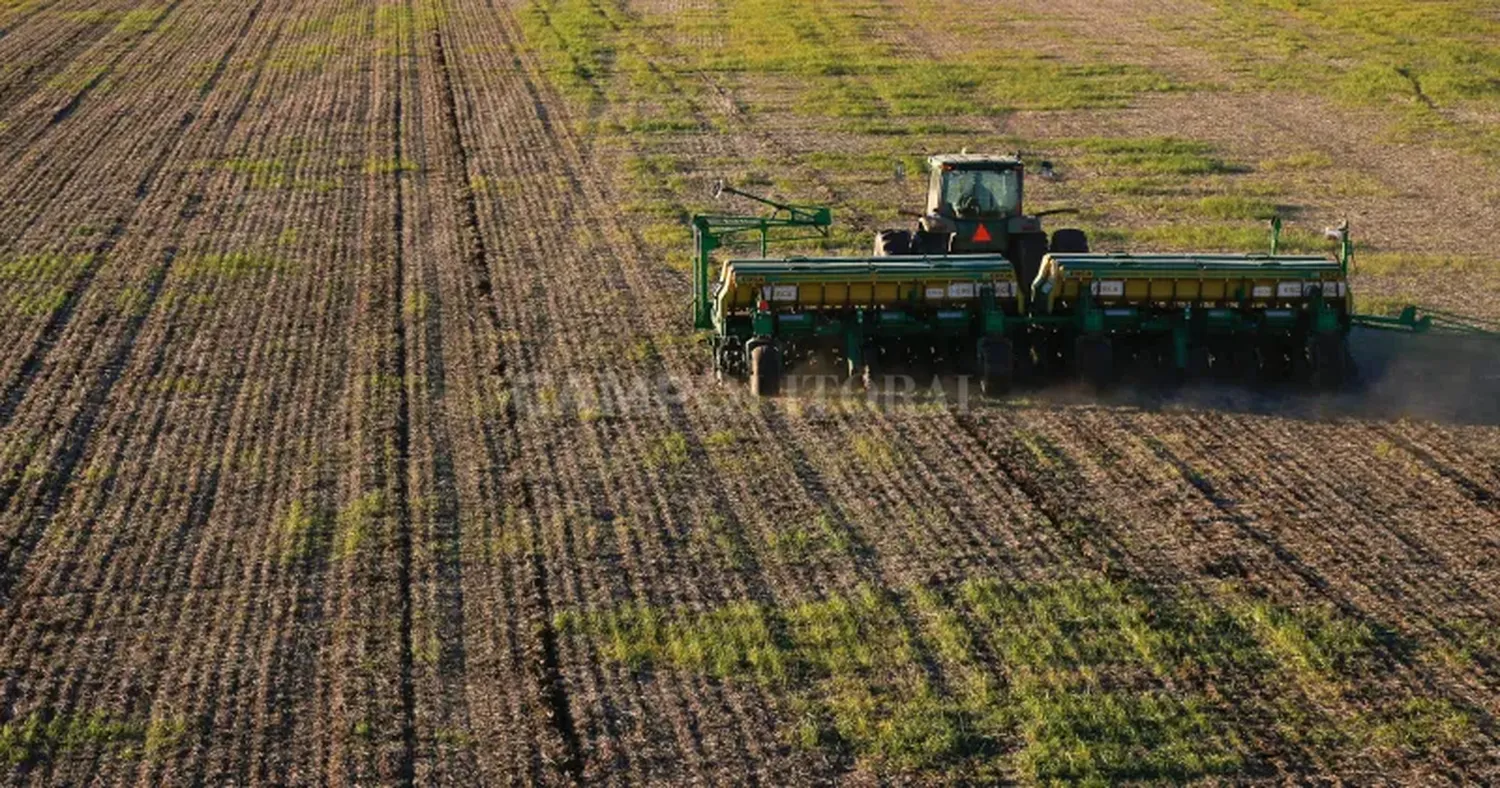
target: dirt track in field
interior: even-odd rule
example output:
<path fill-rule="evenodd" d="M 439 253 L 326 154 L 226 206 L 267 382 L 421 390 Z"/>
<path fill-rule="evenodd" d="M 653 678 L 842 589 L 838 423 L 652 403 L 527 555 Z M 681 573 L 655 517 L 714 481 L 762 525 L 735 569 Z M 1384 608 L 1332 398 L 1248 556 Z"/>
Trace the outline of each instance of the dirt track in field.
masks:
<path fill-rule="evenodd" d="M 652 258 L 611 175 L 619 150 L 597 150 L 524 38 L 516 7 L 499 0 L 417 3 L 174 0 L 153 6 L 44 0 L 0 8 L 0 91 L 0 512 L 0 707 L 7 783 L 482 784 L 827 782 L 919 779 L 854 751 L 800 747 L 787 734 L 801 712 L 776 685 L 618 659 L 608 638 L 558 625 L 567 616 L 643 605 L 689 619 L 747 600 L 776 608 L 876 589 L 953 589 L 974 577 L 1021 585 L 1092 574 L 1210 596 L 1225 583 L 1287 606 L 1322 606 L 1410 643 L 1460 647 L 1500 626 L 1500 435 L 1491 416 L 1426 421 L 1418 392 L 1384 390 L 1381 409 L 1295 397 L 1289 402 L 1219 391 L 1167 401 L 1093 400 L 1064 391 L 963 405 L 852 397 L 761 404 L 711 381 L 702 347 L 660 338 L 686 335 L 687 277 Z M 1306 705 L 1335 718 L 1384 694 L 1436 698 L 1468 715 L 1464 738 L 1416 757 L 1395 747 L 1328 751 L 1278 732 L 1247 744 L 1248 777 L 1487 781 L 1500 776 L 1500 651 L 1488 640 L 1470 659 L 1443 663 L 1382 642 L 1379 668 Z M 750 159 L 807 144 L 736 108 L 732 84 L 704 75 L 702 155 Z M 789 560 L 780 548 L 791 526 L 819 522 L 825 541 Z M 1218 696 L 1249 711 L 1275 707 L 1269 692 L 1224 681 Z M 931 655 L 923 661 L 936 687 L 956 683 L 960 670 Z M 900 626 L 919 640 L 924 614 L 900 607 Z"/>

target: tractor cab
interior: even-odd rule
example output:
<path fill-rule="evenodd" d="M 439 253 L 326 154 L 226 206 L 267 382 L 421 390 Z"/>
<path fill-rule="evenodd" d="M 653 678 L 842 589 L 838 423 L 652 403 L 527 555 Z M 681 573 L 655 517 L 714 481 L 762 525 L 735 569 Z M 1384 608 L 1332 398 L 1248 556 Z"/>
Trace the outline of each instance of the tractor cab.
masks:
<path fill-rule="evenodd" d="M 1040 222 L 1022 214 L 1024 164 L 1019 158 L 969 154 L 950 154 L 930 157 L 928 161 L 930 174 L 926 209 L 919 225 L 916 241 L 926 252 L 967 253 L 1005 253 L 1012 250 L 1014 236 L 1040 230 Z"/>
<path fill-rule="evenodd" d="M 1077 230 L 1059 230 L 1050 240 L 1041 223 L 1041 214 L 1029 215 L 1024 212 L 1024 163 L 1019 157 L 961 153 L 930 156 L 928 160 L 929 181 L 926 205 L 915 231 L 886 230 L 876 234 L 875 255 L 902 255 L 1001 254 L 1011 261 L 1019 281 L 1030 284 L 1039 272 L 1043 256 L 1050 251 L 1088 252 L 1087 239 Z M 1050 166 L 1043 162 L 1044 174 Z"/>
<path fill-rule="evenodd" d="M 1021 214 L 1023 163 L 1013 158 L 962 155 L 933 157 L 929 162 L 931 173 L 926 213 L 967 221 L 1002 220 Z"/>

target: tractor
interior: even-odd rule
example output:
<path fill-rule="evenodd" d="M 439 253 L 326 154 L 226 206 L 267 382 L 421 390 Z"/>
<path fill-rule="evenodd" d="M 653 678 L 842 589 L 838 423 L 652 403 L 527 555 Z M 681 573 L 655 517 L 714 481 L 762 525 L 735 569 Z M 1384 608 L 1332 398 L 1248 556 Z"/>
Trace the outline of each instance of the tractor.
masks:
<path fill-rule="evenodd" d="M 786 370 L 804 365 L 870 381 L 878 370 L 916 367 L 976 376 L 984 393 L 999 396 L 1018 378 L 1053 379 L 1072 377 L 1099 388 L 1142 370 L 1174 382 L 1200 376 L 1251 381 L 1298 379 L 1337 389 L 1355 377 L 1348 341 L 1352 329 L 1496 336 L 1486 321 L 1406 308 L 1396 317 L 1355 314 L 1348 276 L 1354 248 L 1347 223 L 1327 232 L 1338 245 L 1334 256 L 1280 255 L 1281 222 L 1272 221 L 1270 254 L 1142 254 L 1090 252 L 1087 236 L 1077 229 L 1042 230 L 1041 218 L 1067 209 L 1026 214 L 1023 205 L 1025 165 L 1019 156 L 960 154 L 932 156 L 926 208 L 913 230 L 880 230 L 871 256 L 766 256 L 770 242 L 827 238 L 832 216 L 827 207 L 778 202 L 721 185 L 715 196 L 732 195 L 757 202 L 771 209 L 763 215 L 706 214 L 694 216 L 694 325 L 711 335 L 715 372 L 722 378 L 748 377 L 753 394 L 779 394 Z M 758 237 L 760 256 L 728 259 L 712 277 L 714 252 L 749 235 Z M 1039 173 L 1048 177 L 1052 166 L 1043 161 Z"/>

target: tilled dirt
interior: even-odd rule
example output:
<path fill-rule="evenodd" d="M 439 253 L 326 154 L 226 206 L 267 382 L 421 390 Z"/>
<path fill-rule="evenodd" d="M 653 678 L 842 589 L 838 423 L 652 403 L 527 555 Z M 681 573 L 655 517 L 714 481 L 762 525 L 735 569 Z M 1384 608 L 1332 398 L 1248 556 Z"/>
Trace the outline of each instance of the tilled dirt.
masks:
<path fill-rule="evenodd" d="M 799 746 L 788 733 L 803 711 L 779 685 L 620 659 L 611 640 L 558 625 L 567 616 L 646 606 L 690 619 L 746 600 L 774 608 L 877 590 L 951 589 L 974 577 L 1024 585 L 1091 573 L 1211 596 L 1226 582 L 1289 606 L 1325 606 L 1412 642 L 1464 646 L 1464 633 L 1500 625 L 1500 435 L 1493 410 L 1483 356 L 1462 381 L 1441 382 L 1383 355 L 1368 400 L 1194 389 L 1171 397 L 1044 390 L 997 402 L 839 396 L 765 403 L 711 381 L 703 349 L 688 341 L 639 351 L 641 338 L 687 334 L 687 276 L 656 262 L 619 206 L 610 152 L 596 150 L 525 40 L 513 5 L 482 0 L 441 4 L 180 0 L 143 9 L 52 0 L 0 10 L 0 89 L 0 256 L 33 260 L 35 274 L 5 286 L 58 298 L 0 303 L 0 671 L 0 724 L 53 724 L 54 733 L 7 734 L 7 783 L 784 784 L 923 780 L 846 749 Z M 1280 732 L 1253 740 L 1246 779 L 1496 780 L 1500 677 L 1492 655 L 1440 664 L 1391 645 L 1379 675 L 1312 705 L 1335 717 L 1385 691 L 1439 698 L 1467 712 L 1468 738 L 1435 756 L 1407 759 L 1400 750 L 1324 750 Z M 703 156 L 772 157 L 788 140 L 721 99 L 733 88 L 708 77 Z M 1251 717 L 1275 706 L 1272 691 L 1232 685 L 1219 690 Z M 787 558 L 788 530 L 814 522 L 823 546 Z M 923 632 L 921 615 L 902 607 L 902 627 Z M 934 686 L 958 680 L 931 658 Z"/>

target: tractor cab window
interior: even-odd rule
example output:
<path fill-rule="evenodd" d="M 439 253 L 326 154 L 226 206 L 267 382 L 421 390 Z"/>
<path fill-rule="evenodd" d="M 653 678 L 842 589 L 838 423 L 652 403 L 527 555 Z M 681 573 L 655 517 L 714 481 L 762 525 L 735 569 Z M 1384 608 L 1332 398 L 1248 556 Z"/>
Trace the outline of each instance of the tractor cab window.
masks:
<path fill-rule="evenodd" d="M 1020 207 L 1020 184 L 1018 174 L 1015 170 L 952 169 L 943 172 L 943 205 L 955 216 L 966 219 L 981 219 L 1002 218 L 1018 214 Z"/>

